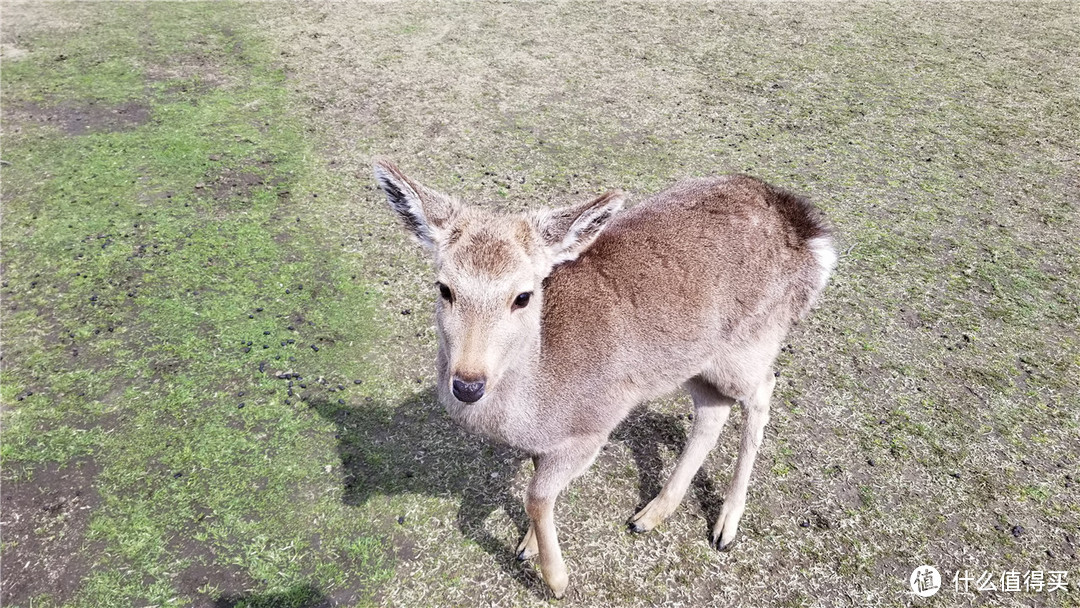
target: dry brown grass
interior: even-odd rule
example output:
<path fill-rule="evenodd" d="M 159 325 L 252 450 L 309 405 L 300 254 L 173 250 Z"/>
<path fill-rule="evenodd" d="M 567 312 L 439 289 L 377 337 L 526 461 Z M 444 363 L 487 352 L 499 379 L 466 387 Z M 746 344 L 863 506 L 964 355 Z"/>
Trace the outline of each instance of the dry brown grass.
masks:
<path fill-rule="evenodd" d="M 936 564 L 948 579 L 958 570 L 1074 569 L 1080 504 L 1073 476 L 1080 456 L 1077 415 L 1077 259 L 1078 17 L 1067 3 L 925 5 L 911 2 L 890 5 L 641 3 L 307 5 L 261 16 L 310 105 L 308 112 L 337 166 L 356 175 L 357 194 L 331 223 L 368 222 L 391 236 L 377 249 L 406 279 L 386 291 L 391 306 L 425 309 L 432 298 L 421 257 L 393 228 L 367 176 L 371 156 L 386 155 L 435 186 L 465 198 L 514 209 L 571 201 L 608 186 L 646 195 L 679 177 L 735 170 L 751 172 L 812 195 L 836 222 L 846 251 L 820 310 L 793 337 L 779 364 L 783 371 L 738 548 L 726 555 L 710 550 L 705 536 L 732 463 L 737 423 L 727 429 L 706 468 L 710 481 L 656 532 L 637 538 L 622 526 L 673 465 L 689 405 L 684 397 L 650 406 L 649 425 L 624 427 L 592 470 L 573 485 L 556 509 L 577 605 L 696 605 L 867 606 L 908 604 L 907 577 L 917 564 Z M 447 524 L 412 528 L 416 559 L 401 564 L 384 597 L 393 605 L 529 605 L 544 602 L 544 592 L 526 565 L 522 576 L 507 561 L 523 523 L 495 514 L 485 524 L 503 548 L 486 552 Z M 1054 605 L 1064 595 L 957 594 L 949 587 L 936 605 Z M 438 523 L 453 517 L 454 504 L 418 495 L 410 506 Z M 430 334 L 398 364 L 429 371 L 435 345 Z"/>

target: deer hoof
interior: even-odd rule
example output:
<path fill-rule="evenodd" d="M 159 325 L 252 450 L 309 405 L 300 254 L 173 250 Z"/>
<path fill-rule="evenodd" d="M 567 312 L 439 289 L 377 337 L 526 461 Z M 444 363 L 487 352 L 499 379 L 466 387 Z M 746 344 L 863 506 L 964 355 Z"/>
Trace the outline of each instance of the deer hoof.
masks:
<path fill-rule="evenodd" d="M 568 578 L 564 575 L 560 578 L 556 578 L 555 580 L 548 582 L 548 584 L 555 598 L 560 600 L 564 598 L 565 596 L 568 585 Z"/>
<path fill-rule="evenodd" d="M 662 493 L 655 498 L 631 518 L 628 523 L 631 531 L 638 533 L 643 533 L 652 530 L 669 516 L 677 504 L 671 504 Z"/>
<path fill-rule="evenodd" d="M 517 548 L 516 558 L 520 561 L 524 561 L 535 557 L 538 553 L 538 544 L 531 524 L 525 536 Z"/>
<path fill-rule="evenodd" d="M 738 532 L 736 531 L 735 535 L 730 539 L 724 542 L 723 538 L 716 539 L 714 544 L 717 550 L 721 552 L 727 552 L 731 550 L 733 546 L 738 542 L 739 536 Z"/>
<path fill-rule="evenodd" d="M 556 562 L 540 565 L 540 573 L 543 580 L 551 591 L 556 599 L 562 599 L 566 592 L 569 582 L 569 578 L 564 564 L 559 558 Z"/>

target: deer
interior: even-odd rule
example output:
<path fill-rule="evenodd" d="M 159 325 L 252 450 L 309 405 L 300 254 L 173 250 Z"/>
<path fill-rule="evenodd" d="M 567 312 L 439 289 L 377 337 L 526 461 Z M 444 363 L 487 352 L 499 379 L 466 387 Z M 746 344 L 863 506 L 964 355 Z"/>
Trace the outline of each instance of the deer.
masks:
<path fill-rule="evenodd" d="M 374 161 L 374 177 L 407 232 L 431 255 L 436 276 L 437 396 L 450 418 L 470 432 L 503 443 L 531 457 L 534 471 L 523 502 L 530 524 L 516 551 L 521 561 L 537 557 L 541 578 L 559 600 L 570 584 L 553 517 L 555 500 L 571 481 L 589 468 L 612 433 L 638 405 L 685 387 L 693 403 L 692 427 L 674 469 L 658 495 L 628 520 L 632 532 L 649 532 L 675 511 L 721 432 L 736 401 L 742 403 L 742 434 L 733 474 L 711 534 L 711 545 L 726 552 L 735 540 L 745 506 L 752 469 L 763 440 L 776 379 L 772 366 L 792 326 L 805 318 L 823 290 L 837 261 L 832 227 L 820 211 L 804 198 L 743 174 L 686 179 L 624 210 L 626 195 L 618 189 L 572 206 L 509 214 L 463 203 L 411 179 L 388 159 Z"/>

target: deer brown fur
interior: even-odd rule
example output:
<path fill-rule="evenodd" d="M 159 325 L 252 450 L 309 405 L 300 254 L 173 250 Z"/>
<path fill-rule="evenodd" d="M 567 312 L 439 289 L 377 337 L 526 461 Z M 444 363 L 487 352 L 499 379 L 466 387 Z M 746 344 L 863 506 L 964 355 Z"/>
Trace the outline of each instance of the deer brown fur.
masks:
<path fill-rule="evenodd" d="M 720 550 L 732 545 L 744 508 L 750 475 L 768 417 L 769 402 L 775 382 L 772 365 L 791 326 L 804 317 L 823 288 L 836 261 L 829 224 L 809 202 L 752 177 L 740 175 L 685 180 L 625 211 L 623 193 L 612 192 L 577 206 L 506 216 L 464 204 L 414 182 L 388 161 L 375 163 L 375 177 L 408 230 L 434 257 L 439 295 L 436 316 L 439 343 L 437 392 L 451 417 L 465 428 L 531 454 L 536 469 L 524 502 L 531 524 L 517 551 L 522 559 L 539 555 L 541 573 L 556 597 L 562 597 L 569 583 L 553 520 L 554 500 L 572 479 L 587 469 L 616 426 L 640 403 L 686 386 L 696 407 L 693 428 L 676 468 L 659 495 L 630 520 L 633 531 L 649 531 L 675 510 L 717 438 L 734 402 L 742 401 L 745 423 L 735 470 L 711 538 Z"/>

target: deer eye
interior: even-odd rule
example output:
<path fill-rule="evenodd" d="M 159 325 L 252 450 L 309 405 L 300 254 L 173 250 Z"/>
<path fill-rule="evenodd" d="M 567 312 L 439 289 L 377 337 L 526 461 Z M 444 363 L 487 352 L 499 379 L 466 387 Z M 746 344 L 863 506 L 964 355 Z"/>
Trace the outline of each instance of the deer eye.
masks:
<path fill-rule="evenodd" d="M 441 297 L 449 303 L 453 303 L 453 295 L 449 287 L 437 281 L 436 285 L 440 293 Z"/>
<path fill-rule="evenodd" d="M 512 306 L 514 310 L 526 307 L 529 303 L 532 293 L 533 292 L 525 292 L 518 295 L 515 299 Z"/>

